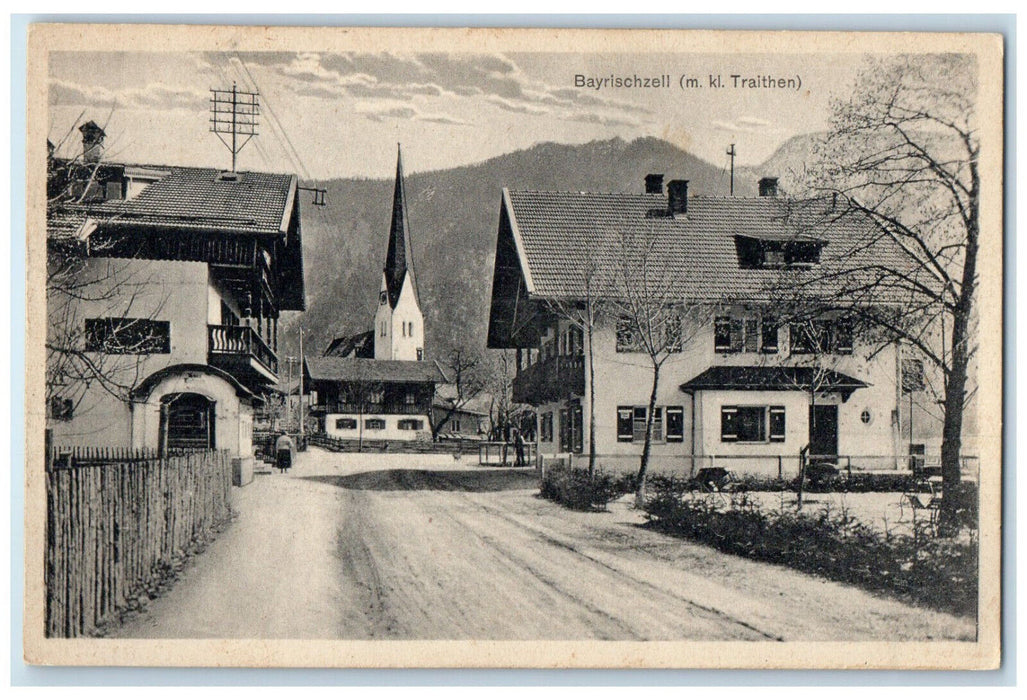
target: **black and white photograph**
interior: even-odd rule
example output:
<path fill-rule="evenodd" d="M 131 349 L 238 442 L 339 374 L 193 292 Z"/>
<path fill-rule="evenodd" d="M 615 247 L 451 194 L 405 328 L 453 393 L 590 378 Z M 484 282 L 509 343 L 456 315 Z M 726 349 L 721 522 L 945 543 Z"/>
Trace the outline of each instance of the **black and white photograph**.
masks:
<path fill-rule="evenodd" d="M 1002 38 L 996 35 L 559 30 L 362 29 L 40 24 L 29 32 L 28 257 L 25 646 L 28 663 L 123 665 L 613 667 L 990 669 L 999 664 L 1002 447 Z"/>

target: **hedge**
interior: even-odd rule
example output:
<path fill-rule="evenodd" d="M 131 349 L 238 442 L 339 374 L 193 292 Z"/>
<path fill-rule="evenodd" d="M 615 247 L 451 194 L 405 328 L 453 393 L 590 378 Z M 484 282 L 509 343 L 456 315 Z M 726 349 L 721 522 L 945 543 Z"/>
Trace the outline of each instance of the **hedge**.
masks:
<path fill-rule="evenodd" d="M 913 535 L 883 534 L 867 526 L 847 514 L 822 510 L 816 513 L 764 511 L 743 494 L 733 496 L 730 505 L 725 507 L 722 500 L 705 497 L 681 497 L 664 487 L 645 505 L 649 526 L 660 531 L 711 545 L 724 552 L 784 565 L 805 572 L 876 591 L 890 592 L 915 603 L 962 615 L 977 615 L 978 555 L 976 530 L 964 531 L 963 536 L 951 539 L 935 537 L 918 527 Z"/>

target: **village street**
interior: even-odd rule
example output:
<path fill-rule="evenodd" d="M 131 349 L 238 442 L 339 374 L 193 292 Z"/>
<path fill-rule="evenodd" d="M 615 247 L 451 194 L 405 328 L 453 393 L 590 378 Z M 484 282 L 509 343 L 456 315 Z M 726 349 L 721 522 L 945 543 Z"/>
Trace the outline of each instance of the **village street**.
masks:
<path fill-rule="evenodd" d="M 538 498 L 534 471 L 478 467 L 474 457 L 435 459 L 437 465 L 418 468 L 417 456 L 334 454 L 312 447 L 288 474 L 258 475 L 252 484 L 232 491 L 238 518 L 185 569 L 175 586 L 110 636 L 170 638 L 480 639 L 839 640 L 974 639 L 974 621 L 920 609 L 771 565 L 748 561 L 638 527 L 645 520 L 623 500 L 612 504 L 610 513 L 575 513 Z"/>

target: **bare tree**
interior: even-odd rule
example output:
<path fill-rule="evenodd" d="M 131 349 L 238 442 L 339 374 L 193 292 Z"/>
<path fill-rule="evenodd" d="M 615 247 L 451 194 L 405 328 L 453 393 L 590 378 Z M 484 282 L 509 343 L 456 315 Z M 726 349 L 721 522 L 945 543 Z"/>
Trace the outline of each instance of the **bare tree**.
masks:
<path fill-rule="evenodd" d="M 55 155 L 68 136 L 48 151 L 47 174 L 47 257 L 46 280 L 47 319 L 46 358 L 46 394 L 48 418 L 59 421 L 70 419 L 92 386 L 126 403 L 139 380 L 145 357 L 155 352 L 165 352 L 166 337 L 154 321 L 168 297 L 137 261 L 108 258 L 104 254 L 114 243 L 99 243 L 89 236 L 94 225 L 90 217 L 90 203 L 101 191 L 99 179 L 105 165 L 100 159 L 87 161 L 83 152 L 69 159 Z M 68 133 L 73 133 L 77 120 Z"/>
<path fill-rule="evenodd" d="M 644 354 L 648 360 L 652 375 L 643 446 L 636 481 L 636 507 L 644 506 L 655 415 L 661 369 L 667 360 L 682 349 L 709 320 L 709 308 L 704 305 L 690 303 L 678 294 L 666 266 L 662 264 L 657 246 L 658 238 L 651 225 L 643 230 L 622 231 L 618 234 L 619 252 L 612 282 L 612 293 L 609 298 L 609 316 L 616 318 L 618 347 Z"/>
<path fill-rule="evenodd" d="M 444 353 L 439 363 L 448 383 L 453 387 L 454 395 L 447 400 L 445 411 L 440 420 L 435 422 L 433 412 L 429 411 L 433 441 L 437 441 L 439 433 L 455 414 L 464 408 L 485 390 L 487 383 L 486 367 L 481 351 L 463 346 L 454 346 Z"/>
<path fill-rule="evenodd" d="M 838 294 L 862 301 L 852 309 L 881 332 L 883 342 L 900 340 L 913 347 L 943 373 L 944 412 L 941 454 L 944 489 L 952 494 L 959 486 L 964 407 L 972 391 L 970 371 L 976 348 L 975 311 L 979 241 L 980 151 L 976 120 L 977 66 L 972 56 L 947 54 L 872 58 L 867 61 L 849 97 L 835 102 L 830 131 L 818 150 L 810 181 L 814 189 L 839 195 L 845 209 L 870 217 L 901 251 L 901 259 L 880 259 L 851 272 Z M 943 499 L 940 526 L 944 532 L 955 519 L 955 499 Z"/>
<path fill-rule="evenodd" d="M 597 326 L 604 317 L 607 302 L 599 293 L 604 287 L 603 279 L 605 275 L 594 254 L 594 249 L 584 251 L 585 258 L 580 270 L 583 293 L 583 299 L 571 301 L 552 300 L 547 303 L 548 308 L 557 316 L 570 322 L 580 329 L 587 342 L 586 354 L 588 366 L 589 386 L 589 440 L 588 471 L 590 476 L 595 474 L 596 458 L 595 364 L 595 347 L 594 336 Z"/>

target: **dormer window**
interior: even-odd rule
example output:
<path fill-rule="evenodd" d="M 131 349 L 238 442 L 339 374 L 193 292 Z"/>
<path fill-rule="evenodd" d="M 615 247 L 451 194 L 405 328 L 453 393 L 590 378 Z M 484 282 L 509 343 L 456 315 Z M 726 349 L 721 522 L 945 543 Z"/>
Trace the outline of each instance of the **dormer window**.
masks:
<path fill-rule="evenodd" d="M 735 240 L 739 266 L 743 269 L 774 269 L 788 267 L 803 267 L 819 264 L 821 251 L 826 242 L 821 240 L 805 237 L 760 237 L 736 235 Z"/>

